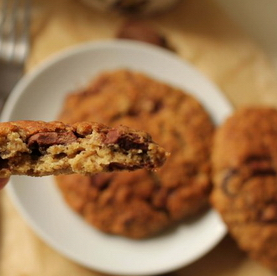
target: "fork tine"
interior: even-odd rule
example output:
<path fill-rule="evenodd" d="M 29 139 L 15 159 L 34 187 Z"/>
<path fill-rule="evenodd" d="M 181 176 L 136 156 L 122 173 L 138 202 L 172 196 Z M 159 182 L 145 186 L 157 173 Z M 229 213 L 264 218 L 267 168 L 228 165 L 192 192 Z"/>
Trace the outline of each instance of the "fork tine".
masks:
<path fill-rule="evenodd" d="M 18 0 L 14 0 L 14 1 L 12 4 L 10 18 L 10 28 L 8 36 L 8 48 L 7 59 L 8 61 L 12 61 L 14 56 L 16 39 L 17 27 L 18 22 L 17 13 L 16 15 L 18 8 Z"/>
<path fill-rule="evenodd" d="M 8 0 L 2 0 L 1 12 L 1 16 L 0 23 L 2 25 L 4 20 L 5 20 L 6 15 L 7 7 Z"/>
<path fill-rule="evenodd" d="M 0 33 L 0 58 L 4 59 L 4 44 L 5 28 L 4 26 L 6 21 L 8 5 L 8 0 L 3 0 L 2 3 L 1 10 Z"/>
<path fill-rule="evenodd" d="M 5 61 L 17 64 L 22 64 L 25 60 L 28 53 L 29 45 L 29 30 L 30 20 L 29 22 L 30 14 L 30 0 L 3 0 L 2 10 L 1 14 L 0 43 L 0 58 Z"/>
<path fill-rule="evenodd" d="M 0 111 L 3 104 L 16 83 L 23 75 L 24 64 L 28 53 L 29 45 L 29 27 L 30 23 L 29 20 L 31 12 L 31 0 L 1 0 L 0 23 L 0 77 L 1 81 L 0 92 Z"/>
<path fill-rule="evenodd" d="M 30 8 L 31 10 L 30 4 L 30 0 L 24 0 L 22 4 L 23 15 L 20 23 L 23 23 L 18 27 L 22 28 L 18 34 L 18 39 L 16 42 L 16 46 L 14 58 L 15 62 L 19 63 L 23 63 L 25 60 L 28 54 L 29 49 L 29 45 L 30 25 Z"/>
<path fill-rule="evenodd" d="M 1 59 L 5 61 L 6 62 L 10 62 L 12 58 L 13 54 L 14 41 L 15 21 L 15 17 L 14 15 L 16 7 L 16 1 L 18 0 L 12 1 L 14 0 L 7 0 L 9 1 L 4 1 L 2 8 L 2 14 L 1 35 Z"/>

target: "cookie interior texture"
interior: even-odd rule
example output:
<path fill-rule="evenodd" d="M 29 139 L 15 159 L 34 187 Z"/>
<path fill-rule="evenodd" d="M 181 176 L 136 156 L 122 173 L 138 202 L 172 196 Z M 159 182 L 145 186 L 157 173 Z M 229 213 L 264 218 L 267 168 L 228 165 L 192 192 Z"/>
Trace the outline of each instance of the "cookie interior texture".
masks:
<path fill-rule="evenodd" d="M 0 137 L 0 150 L 1 160 L 0 175 L 6 177 L 12 174 L 37 176 L 78 173 L 85 174 L 91 174 L 105 171 L 124 170 L 134 170 L 142 167 L 152 169 L 156 166 L 162 165 L 166 157 L 166 152 L 151 140 L 150 136 L 141 132 L 137 132 L 124 127 L 113 129 L 93 123 L 88 123 L 84 122 L 72 127 L 68 126 L 64 126 L 60 123 L 56 122 L 49 123 L 29 121 L 16 122 L 5 123 L 10 126 L 10 132 Z M 25 127 L 33 126 L 38 125 L 33 132 L 26 131 Z M 50 125 L 55 127 L 49 128 Z"/>
<path fill-rule="evenodd" d="M 238 243 L 240 247 L 244 250 L 253 258 L 259 261 L 269 267 L 277 269 L 277 153 L 277 109 L 266 107 L 250 107 L 238 110 L 220 127 L 216 134 L 212 157 L 214 172 L 214 188 L 212 194 L 212 201 L 213 205 L 219 212 L 226 223 L 230 232 Z"/>
<path fill-rule="evenodd" d="M 210 151 L 214 128 L 212 121 L 202 105 L 192 96 L 179 89 L 140 73 L 127 70 L 119 70 L 103 73 L 85 88 L 70 94 L 65 100 L 59 119 L 67 123 L 72 123 L 77 121 L 94 119 L 102 123 L 113 126 L 121 124 L 147 131 L 160 145 L 168 150 L 170 154 L 165 164 L 155 172 L 151 172 L 144 170 L 133 172 L 125 172 L 106 174 L 100 174 L 89 177 L 79 175 L 63 176 L 56 177 L 58 184 L 68 204 L 79 213 L 90 223 L 104 232 L 135 238 L 145 238 L 150 237 L 188 218 L 200 213 L 208 207 L 208 199 L 211 187 L 211 180 Z"/>

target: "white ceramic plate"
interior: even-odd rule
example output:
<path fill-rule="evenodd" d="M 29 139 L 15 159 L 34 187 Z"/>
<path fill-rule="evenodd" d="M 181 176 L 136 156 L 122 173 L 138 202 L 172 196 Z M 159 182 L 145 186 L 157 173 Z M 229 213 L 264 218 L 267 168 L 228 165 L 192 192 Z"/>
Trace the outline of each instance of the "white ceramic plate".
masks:
<path fill-rule="evenodd" d="M 100 232 L 88 225 L 66 205 L 55 185 L 52 177 L 34 178 L 22 177 L 12 177 L 8 190 L 14 202 L 25 218 L 37 233 L 51 246 L 69 258 L 87 267 L 110 274 L 129 275 L 148 275 L 168 272 L 186 265 L 201 257 L 210 250 L 219 242 L 226 232 L 225 227 L 215 211 L 211 210 L 206 214 L 193 222 L 181 225 L 171 232 L 147 240 L 137 241 L 121 237 L 107 235 Z M 4 121 L 29 119 L 50 121 L 55 119 L 61 107 L 64 98 L 67 93 L 78 88 L 103 71 L 123 68 L 127 68 L 143 72 L 155 78 L 187 90 L 202 102 L 217 124 L 221 123 L 231 112 L 232 108 L 216 87 L 200 73 L 189 64 L 179 59 L 176 55 L 157 47 L 135 42 L 119 41 L 107 41 L 82 45 L 55 56 L 34 71 L 30 75 L 26 75 L 13 91 L 4 109 L 2 119 Z"/>

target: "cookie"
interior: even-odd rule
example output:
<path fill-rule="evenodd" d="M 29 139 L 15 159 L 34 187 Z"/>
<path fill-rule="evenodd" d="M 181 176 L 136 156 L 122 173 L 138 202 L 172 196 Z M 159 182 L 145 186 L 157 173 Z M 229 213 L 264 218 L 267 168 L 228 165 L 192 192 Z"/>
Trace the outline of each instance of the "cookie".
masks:
<path fill-rule="evenodd" d="M 132 172 L 125 172 L 106 174 L 100 174 L 90 177 L 77 175 L 69 176 L 61 176 L 57 178 L 58 184 L 68 204 L 88 221 L 97 228 L 105 232 L 135 238 L 145 238 L 157 234 L 189 217 L 198 214 L 207 208 L 209 195 L 211 187 L 211 175 L 210 152 L 214 127 L 212 121 L 203 107 L 195 98 L 179 89 L 138 72 L 127 70 L 118 70 L 102 74 L 83 89 L 68 95 L 64 103 L 59 119 L 65 122 L 70 123 L 81 120 L 88 120 L 93 119 L 112 126 L 123 124 L 139 129 L 144 129 L 166 149 L 171 153 L 165 164 L 155 172 L 143 170 Z"/>
<path fill-rule="evenodd" d="M 127 20 L 129 21 L 124 22 L 120 28 L 116 36 L 117 38 L 121 39 L 136 40 L 152 44 L 161 47 L 168 49 L 170 49 L 171 48 L 165 36 L 162 34 L 148 23 L 143 21 L 133 20 Z"/>
<path fill-rule="evenodd" d="M 101 172 L 109 172 L 117 170 L 134 170 L 142 168 L 153 169 L 162 165 L 166 158 L 167 154 L 164 149 L 153 142 L 149 134 L 122 126 L 115 128 L 110 128 L 100 123 L 83 122 L 67 125 L 60 122 L 26 121 L 17 121 L 15 122 L 6 122 L 0 123 L 0 154 L 1 160 L 0 177 L 7 177 L 11 175 L 24 175 L 37 176 L 78 173 L 85 174 L 93 174 Z"/>
<path fill-rule="evenodd" d="M 211 198 L 213 206 L 218 210 L 241 249 L 245 250 L 251 257 L 272 268 L 277 268 L 277 180 L 276 176 L 277 172 L 277 110 L 272 108 L 264 107 L 257 108 L 253 107 L 240 109 L 224 123 L 216 133 L 212 158 L 215 184 Z"/>

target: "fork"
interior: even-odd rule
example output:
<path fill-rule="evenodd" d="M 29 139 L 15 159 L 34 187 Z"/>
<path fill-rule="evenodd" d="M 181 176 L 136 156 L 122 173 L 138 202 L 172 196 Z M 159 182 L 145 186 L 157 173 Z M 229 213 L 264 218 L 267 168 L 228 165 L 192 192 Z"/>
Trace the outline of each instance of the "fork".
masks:
<path fill-rule="evenodd" d="M 30 16 L 30 0 L 2 0 L 2 8 L 0 14 L 0 110 L 1 110 L 7 98 L 15 85 L 22 76 L 24 71 L 24 65 L 28 55 L 29 49 L 29 38 Z"/>

